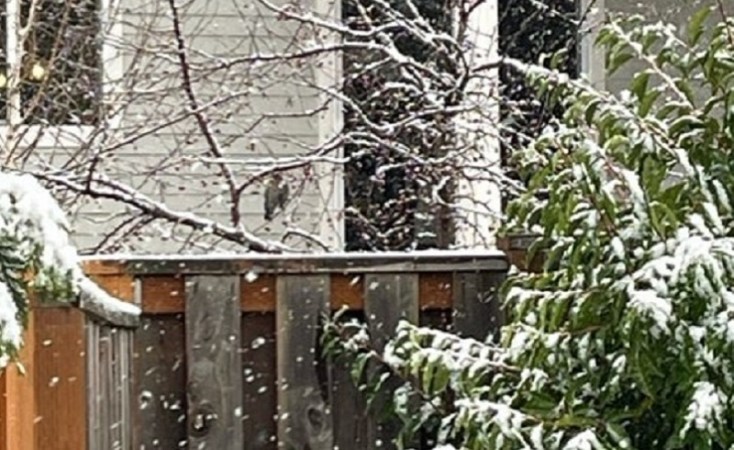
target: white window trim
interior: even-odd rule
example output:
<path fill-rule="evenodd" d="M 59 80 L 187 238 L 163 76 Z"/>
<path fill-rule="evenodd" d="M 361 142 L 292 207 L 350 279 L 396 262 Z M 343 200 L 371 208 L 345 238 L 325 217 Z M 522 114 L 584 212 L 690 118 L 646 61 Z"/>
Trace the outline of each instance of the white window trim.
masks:
<path fill-rule="evenodd" d="M 458 183 L 458 213 L 461 217 L 456 225 L 455 246 L 462 248 L 486 248 L 495 246 L 497 219 L 501 213 L 501 192 L 498 185 L 477 173 L 488 168 L 500 168 L 501 156 L 499 134 L 491 135 L 486 133 L 487 123 L 499 123 L 500 112 L 497 92 L 499 84 L 499 70 L 491 69 L 488 77 L 475 78 L 467 88 L 468 93 L 478 93 L 476 101 L 485 103 L 481 112 L 468 112 L 460 118 L 461 122 L 478 128 L 476 137 L 467 136 L 475 145 L 474 155 L 467 155 L 467 160 L 475 169 L 464 169 L 464 173 Z M 469 65 L 474 67 L 498 60 L 499 21 L 497 1 L 488 1 L 477 6 L 468 18 L 467 37 L 472 46 L 469 56 Z M 496 94 L 487 96 L 491 91 Z M 482 205 L 481 211 L 477 205 Z"/>
<path fill-rule="evenodd" d="M 466 173 L 458 183 L 459 214 L 463 216 L 457 224 L 455 239 L 455 246 L 463 248 L 484 248 L 496 246 L 497 218 L 502 214 L 502 198 L 499 186 L 483 177 L 473 177 L 471 173 Z M 345 206 L 343 169 L 339 168 L 321 174 L 319 185 L 327 211 L 320 219 L 320 234 L 325 241 L 336 249 L 344 249 L 345 242 L 343 210 Z M 469 18 L 468 37 L 473 44 L 470 60 L 471 66 L 498 59 L 498 0 L 484 2 L 475 8 Z M 602 89 L 605 83 L 604 52 L 593 45 L 597 35 L 597 30 L 604 17 L 604 0 L 581 0 L 580 7 L 583 12 L 593 3 L 594 8 L 589 17 L 590 32 L 585 34 L 579 48 L 581 73 L 587 77 L 595 87 Z M 500 167 L 501 159 L 499 136 L 491 136 L 481 132 L 477 140 L 476 154 L 471 157 L 474 166 Z M 329 108 L 319 115 L 319 144 L 325 144 L 342 126 L 342 109 L 338 102 L 332 101 Z M 341 55 L 331 55 L 317 71 L 317 82 L 320 87 L 333 87 L 333 80 L 339 80 L 341 72 Z M 467 113 L 460 118 L 463 123 L 470 123 L 474 120 L 487 120 L 499 122 L 499 103 L 485 105 L 482 118 L 473 113 Z M 467 87 L 469 92 L 488 92 L 499 86 L 499 72 L 493 69 L 490 77 L 474 81 L 475 85 Z M 340 0 L 316 0 L 317 7 L 324 15 L 340 18 Z M 486 206 L 481 212 L 476 208 L 479 204 Z M 343 156 L 340 149 L 336 157 Z"/>
<path fill-rule="evenodd" d="M 488 180 L 470 181 L 473 177 L 467 173 L 463 179 L 459 181 L 459 211 L 463 216 L 463 223 L 457 223 L 456 246 L 466 248 L 482 248 L 496 246 L 496 219 L 502 212 L 501 190 L 497 184 Z M 498 0 L 483 3 L 476 8 L 469 18 L 469 37 L 473 45 L 470 64 L 475 65 L 482 62 L 496 61 L 498 57 L 498 50 L 497 46 L 499 29 Z M 604 0 L 581 0 L 580 5 L 581 12 L 594 5 L 588 16 L 588 33 L 584 34 L 579 47 L 580 69 L 582 76 L 586 76 L 595 88 L 603 89 L 605 84 L 605 64 L 604 51 L 594 46 L 598 33 L 598 29 L 604 18 Z M 501 161 L 499 136 L 490 136 L 483 134 L 477 141 L 477 158 L 484 166 L 499 168 Z M 484 93 L 499 85 L 499 73 L 495 70 L 491 77 L 496 83 L 485 82 L 487 86 L 479 87 Z M 490 107 L 489 115 L 499 121 L 499 104 Z M 475 118 L 468 114 L 461 119 L 469 124 Z M 476 205 L 487 205 L 487 211 L 477 211 Z M 468 91 L 475 91 L 479 86 L 473 86 Z"/>
<path fill-rule="evenodd" d="M 606 76 L 605 59 L 604 51 L 593 44 L 598 36 L 599 28 L 604 21 L 605 13 L 605 0 L 581 0 L 580 5 L 580 10 L 584 12 L 588 11 L 585 27 L 585 32 L 581 41 L 579 50 L 580 58 L 580 71 L 582 75 L 587 77 L 590 83 L 597 89 L 604 89 Z"/>
<path fill-rule="evenodd" d="M 341 164 L 319 163 L 315 169 L 317 173 L 319 197 L 325 207 L 323 212 L 319 212 L 319 235 L 323 243 L 336 251 L 344 250 L 346 246 L 344 209 L 346 205 L 344 192 L 345 186 L 345 176 L 344 169 Z M 318 114 L 318 143 L 320 147 L 332 141 L 341 130 L 343 126 L 343 108 L 341 102 L 334 99 L 332 92 L 340 86 L 342 72 L 342 56 L 340 52 L 325 52 L 318 64 L 314 65 L 316 84 L 321 90 L 319 102 L 327 104 L 326 108 Z M 341 20 L 341 0 L 316 0 L 316 13 L 321 17 L 330 17 L 337 21 Z M 336 33 L 326 33 L 323 37 L 327 44 L 333 44 L 339 42 L 340 36 Z M 330 156 L 340 160 L 345 153 L 340 145 Z"/>
<path fill-rule="evenodd" d="M 21 60 L 23 52 L 20 25 L 20 0 L 5 0 L 7 16 L 7 58 L 9 63 L 8 90 L 9 95 L 8 104 L 16 106 L 9 109 L 6 122 L 0 124 L 0 149 L 25 149 L 31 146 L 35 148 L 56 148 L 77 147 L 89 141 L 100 127 L 113 128 L 118 127 L 121 119 L 119 113 L 111 117 L 105 117 L 101 125 L 55 125 L 23 124 L 20 112 L 20 98 L 17 90 L 14 96 L 12 92 L 19 79 L 20 73 L 20 65 L 16 63 Z M 119 91 L 120 80 L 123 74 L 123 63 L 120 48 L 114 42 L 121 42 L 123 35 L 123 23 L 120 19 L 120 4 L 122 0 L 101 0 L 100 13 L 101 24 L 100 28 L 103 35 L 101 54 L 102 68 L 102 100 L 104 104 L 114 100 Z"/>

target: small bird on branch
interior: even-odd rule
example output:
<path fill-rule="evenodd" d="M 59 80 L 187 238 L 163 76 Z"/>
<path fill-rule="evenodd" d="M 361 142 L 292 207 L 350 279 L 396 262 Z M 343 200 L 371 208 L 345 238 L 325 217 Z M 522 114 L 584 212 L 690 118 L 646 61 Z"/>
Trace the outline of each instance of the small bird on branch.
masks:
<path fill-rule="evenodd" d="M 280 173 L 275 173 L 267 183 L 264 195 L 264 217 L 266 221 L 271 221 L 273 218 L 275 213 L 278 208 L 283 211 L 288 200 L 289 192 L 289 188 L 287 182 L 285 181 Z"/>

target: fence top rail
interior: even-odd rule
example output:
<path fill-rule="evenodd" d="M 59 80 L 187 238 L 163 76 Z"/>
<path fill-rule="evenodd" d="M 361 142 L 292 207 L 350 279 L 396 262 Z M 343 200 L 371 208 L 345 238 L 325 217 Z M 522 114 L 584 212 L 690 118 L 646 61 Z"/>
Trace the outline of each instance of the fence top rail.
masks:
<path fill-rule="evenodd" d="M 482 271 L 505 271 L 509 268 L 505 252 L 494 250 L 454 250 L 448 251 L 388 252 L 372 253 L 252 254 L 241 253 L 206 255 L 97 255 L 84 257 L 85 269 L 88 274 L 168 275 L 205 274 L 270 273 L 285 274 L 322 273 L 364 273 L 375 272 L 390 273 L 413 272 L 459 272 Z"/>

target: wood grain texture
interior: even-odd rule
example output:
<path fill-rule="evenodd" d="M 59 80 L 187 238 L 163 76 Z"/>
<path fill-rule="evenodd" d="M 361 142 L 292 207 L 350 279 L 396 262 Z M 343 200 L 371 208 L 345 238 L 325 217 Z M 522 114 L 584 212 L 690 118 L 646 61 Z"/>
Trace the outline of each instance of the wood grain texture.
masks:
<path fill-rule="evenodd" d="M 276 277 L 273 275 L 259 275 L 254 280 L 248 281 L 247 277 L 243 277 L 241 281 L 241 309 L 245 312 L 271 312 L 275 310 L 276 296 Z"/>
<path fill-rule="evenodd" d="M 166 314 L 183 313 L 185 309 L 185 294 L 184 277 L 176 275 L 174 276 L 148 276 L 140 277 L 141 303 L 143 312 L 147 314 Z"/>
<path fill-rule="evenodd" d="M 117 275 L 126 273 L 126 263 L 122 260 L 90 260 L 82 261 L 82 267 L 87 275 Z"/>
<path fill-rule="evenodd" d="M 108 293 L 113 296 L 119 299 L 132 302 L 134 295 L 134 278 L 130 275 L 122 273 L 124 274 L 90 274 L 90 278 L 94 281 Z"/>
<path fill-rule="evenodd" d="M 373 342 L 377 349 L 381 350 L 393 334 L 400 320 L 407 320 L 413 323 L 417 324 L 419 320 L 419 279 L 417 274 L 367 274 L 365 280 L 365 314 Z"/>
<path fill-rule="evenodd" d="M 0 411 L 0 425 L 3 429 L 1 436 L 0 449 L 7 450 L 35 450 L 35 403 L 34 374 L 35 370 L 34 353 L 35 335 L 34 337 L 35 321 L 33 310 L 29 316 L 28 328 L 24 334 L 24 346 L 19 353 L 19 359 L 23 366 L 25 373 L 22 373 L 16 365 L 10 365 L 3 370 L 1 376 L 3 400 Z"/>
<path fill-rule="evenodd" d="M 142 316 L 141 325 L 135 332 L 133 368 L 134 372 L 134 401 L 131 408 L 135 413 L 133 417 L 133 449 L 173 449 L 184 448 L 179 443 L 185 443 L 187 438 L 186 431 L 186 389 L 185 328 L 182 314 Z"/>
<path fill-rule="evenodd" d="M 419 321 L 419 281 L 418 274 L 371 274 L 366 276 L 365 283 L 365 315 L 373 345 L 377 351 L 381 351 L 394 333 L 398 324 L 402 320 L 407 320 L 417 325 Z M 369 448 L 390 449 L 396 448 L 392 442 L 399 432 L 399 424 L 381 422 L 371 417 L 368 423 L 368 438 Z M 374 402 L 375 408 L 379 411 L 389 399 L 389 395 L 401 384 L 398 380 L 387 380 L 384 386 L 383 395 L 378 395 Z"/>
<path fill-rule="evenodd" d="M 244 450 L 275 450 L 277 446 L 277 422 L 275 417 L 277 413 L 276 348 L 275 323 L 275 315 L 272 311 L 267 313 L 242 313 L 241 337 L 243 408 L 242 424 L 245 441 Z"/>
<path fill-rule="evenodd" d="M 152 314 L 162 314 L 181 313 L 185 310 L 184 291 L 184 281 L 181 275 L 140 275 L 141 302 L 144 312 Z M 275 310 L 277 293 L 277 277 L 283 275 L 261 274 L 250 282 L 242 275 L 240 287 L 241 308 L 242 312 L 271 312 Z M 453 271 L 421 273 L 419 277 L 420 310 L 442 309 L 451 308 L 454 300 Z M 330 305 L 332 310 L 337 310 L 343 307 L 353 310 L 364 310 L 364 278 L 366 274 L 354 273 L 347 274 L 329 273 L 331 294 Z"/>
<path fill-rule="evenodd" d="M 131 391 L 131 373 L 130 369 L 132 337 L 132 329 L 111 327 L 107 324 L 94 321 L 87 321 L 87 386 L 88 412 L 87 418 L 88 434 L 88 448 L 113 449 L 131 449 L 132 424 L 130 415 Z"/>
<path fill-rule="evenodd" d="M 451 308 L 453 301 L 453 277 L 451 272 L 437 272 L 433 273 L 422 273 L 419 277 L 419 288 L 420 310 L 435 309 L 444 309 Z"/>
<path fill-rule="evenodd" d="M 190 276 L 186 283 L 186 336 L 188 415 L 188 431 L 189 449 L 238 450 L 243 449 L 242 418 L 242 371 L 240 355 L 240 289 L 238 276 Z"/>
<path fill-rule="evenodd" d="M 331 393 L 331 400 L 334 428 L 334 446 L 339 449 L 364 450 L 370 448 L 368 440 L 368 413 L 366 399 L 353 382 L 350 370 L 351 366 L 348 361 L 332 362 L 330 369 Z M 342 320 L 347 321 L 351 320 L 364 321 L 363 311 L 350 310 L 342 315 Z"/>
<path fill-rule="evenodd" d="M 278 430 L 279 449 L 288 450 L 333 450 L 332 416 L 327 404 L 328 394 L 323 366 L 319 366 L 320 354 L 318 339 L 322 314 L 329 313 L 329 275 L 310 275 L 308 276 L 278 276 L 278 302 L 276 312 L 278 385 L 279 389 L 278 408 L 279 415 Z"/>
<path fill-rule="evenodd" d="M 465 337 L 470 337 L 480 340 L 486 339 L 489 335 L 497 333 L 504 319 L 502 314 L 498 290 L 505 277 L 505 273 L 469 272 L 460 272 L 455 274 L 454 285 L 454 331 Z"/>
<path fill-rule="evenodd" d="M 363 287 L 363 277 L 358 274 L 347 275 L 343 274 L 332 274 L 330 282 L 331 284 L 330 304 L 332 310 L 338 310 L 345 307 L 351 310 L 361 310 L 364 308 Z"/>
<path fill-rule="evenodd" d="M 35 445 L 37 449 L 52 448 L 62 450 L 70 450 L 85 449 L 87 445 L 87 395 L 85 318 L 81 311 L 70 307 L 56 307 L 34 309 L 35 325 L 35 358 L 36 362 L 34 383 L 36 415 L 35 420 Z M 74 411 L 74 414 L 60 414 L 59 411 Z"/>

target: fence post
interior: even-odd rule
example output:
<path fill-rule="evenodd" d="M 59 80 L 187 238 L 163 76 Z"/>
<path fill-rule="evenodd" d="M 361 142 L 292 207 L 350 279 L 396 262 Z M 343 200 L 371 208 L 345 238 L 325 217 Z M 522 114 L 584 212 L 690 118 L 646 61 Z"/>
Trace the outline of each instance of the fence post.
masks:
<path fill-rule="evenodd" d="M 469 272 L 459 272 L 454 275 L 453 289 L 454 299 L 453 305 L 454 313 L 454 328 L 461 337 L 469 337 L 483 341 L 491 334 L 496 336 L 504 320 L 498 291 L 505 278 L 505 273 Z"/>
<path fill-rule="evenodd" d="M 186 334 L 188 381 L 188 421 L 189 449 L 208 448 L 220 450 L 238 450 L 243 449 L 242 418 L 242 368 L 239 351 L 240 345 L 240 321 L 239 276 L 193 276 L 186 281 Z"/>
<path fill-rule="evenodd" d="M 365 315 L 374 348 L 379 352 L 383 351 L 385 346 L 392 337 L 400 320 L 404 319 L 414 324 L 419 324 L 419 280 L 417 273 L 388 274 L 369 274 L 365 276 Z M 371 449 L 394 449 L 392 442 L 399 432 L 399 425 L 394 423 L 378 423 L 373 414 L 368 422 L 367 446 Z M 374 402 L 375 408 L 379 411 L 384 403 L 391 397 L 393 392 L 399 385 L 386 383 L 383 390 Z"/>
<path fill-rule="evenodd" d="M 320 373 L 319 335 L 322 314 L 329 313 L 329 275 L 281 275 L 277 280 L 276 331 L 277 335 L 278 425 L 278 435 L 279 447 L 285 450 L 308 448 L 312 450 L 333 450 L 333 420 L 327 400 L 328 396 L 324 385 L 327 377 Z"/>

